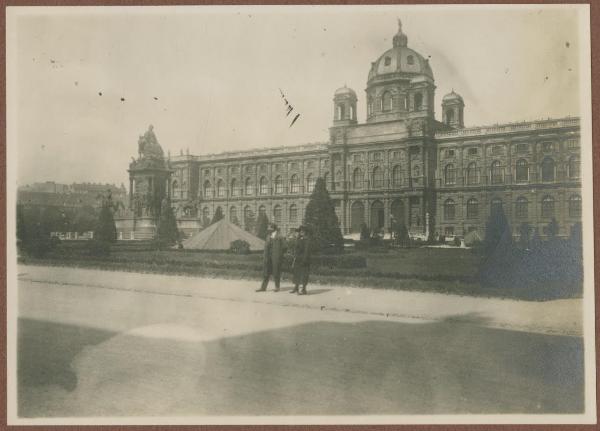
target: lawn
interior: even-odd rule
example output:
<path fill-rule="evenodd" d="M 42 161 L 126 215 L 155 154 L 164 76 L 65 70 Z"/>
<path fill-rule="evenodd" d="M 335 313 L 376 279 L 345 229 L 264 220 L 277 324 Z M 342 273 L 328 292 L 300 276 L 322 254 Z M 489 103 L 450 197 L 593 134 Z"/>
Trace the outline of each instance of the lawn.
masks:
<path fill-rule="evenodd" d="M 565 288 L 561 285 L 553 286 L 519 286 L 483 287 L 479 282 L 478 272 L 480 257 L 476 252 L 466 249 L 422 248 L 361 251 L 346 252 L 342 266 L 335 262 L 337 258 L 329 256 L 316 260 L 311 269 L 311 283 L 352 287 L 363 287 L 457 294 L 461 295 L 499 297 L 533 300 L 541 300 L 577 296 L 577 289 Z M 237 255 L 223 252 L 196 252 L 184 250 L 155 251 L 151 250 L 123 250 L 116 246 L 108 257 L 85 256 L 81 249 L 59 246 L 57 250 L 50 253 L 43 259 L 21 257 L 20 261 L 28 264 L 83 267 L 122 271 L 172 274 L 201 277 L 230 278 L 259 280 L 262 276 L 262 254 Z M 283 276 L 284 282 L 290 282 L 289 270 Z M 364 264 L 351 265 L 356 261 Z"/>

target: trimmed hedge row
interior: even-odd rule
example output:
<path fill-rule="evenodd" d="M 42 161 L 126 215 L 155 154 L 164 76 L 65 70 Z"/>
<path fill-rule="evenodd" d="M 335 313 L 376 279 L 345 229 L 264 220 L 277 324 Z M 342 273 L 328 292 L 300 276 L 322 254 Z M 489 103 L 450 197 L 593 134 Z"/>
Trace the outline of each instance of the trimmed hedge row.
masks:
<path fill-rule="evenodd" d="M 186 253 L 179 250 L 158 251 L 154 250 L 134 252 L 115 250 L 109 255 L 105 253 L 97 253 L 90 252 L 94 247 L 91 242 L 81 247 L 71 247 L 61 248 L 49 254 L 48 257 L 58 260 L 70 261 L 75 260 L 87 260 L 93 257 L 98 258 L 106 262 L 143 263 L 162 265 L 170 264 L 180 266 L 216 268 L 246 269 L 256 271 L 263 271 L 262 253 L 241 254 L 234 254 L 225 252 L 203 253 Z M 353 254 L 343 255 L 329 255 L 313 256 L 311 263 L 313 268 L 338 269 L 346 269 L 367 268 L 367 259 L 363 256 Z M 284 270 L 290 270 L 292 259 L 291 255 L 284 255 Z"/>

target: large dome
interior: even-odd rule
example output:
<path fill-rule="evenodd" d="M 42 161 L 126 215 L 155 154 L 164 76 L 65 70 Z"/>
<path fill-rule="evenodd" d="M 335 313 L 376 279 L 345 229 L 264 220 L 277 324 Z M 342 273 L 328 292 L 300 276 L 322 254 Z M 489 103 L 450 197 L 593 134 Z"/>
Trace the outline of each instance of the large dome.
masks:
<path fill-rule="evenodd" d="M 409 76 L 425 75 L 433 80 L 433 73 L 428 61 L 415 51 L 407 47 L 407 37 L 402 31 L 401 23 L 399 19 L 399 28 L 398 32 L 393 39 L 393 47 L 380 56 L 376 61 L 372 63 L 368 78 L 368 83 L 379 78 L 384 79 L 388 77 L 395 78 L 397 74 L 406 74 Z"/>

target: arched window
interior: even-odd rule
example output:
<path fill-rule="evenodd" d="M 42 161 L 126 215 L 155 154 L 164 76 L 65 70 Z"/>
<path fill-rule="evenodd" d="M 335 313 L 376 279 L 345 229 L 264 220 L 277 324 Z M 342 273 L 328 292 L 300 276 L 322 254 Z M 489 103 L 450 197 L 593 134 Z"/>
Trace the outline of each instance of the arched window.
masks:
<path fill-rule="evenodd" d="M 577 195 L 574 195 L 569 198 L 569 217 L 577 217 L 577 218 L 581 217 L 581 196 Z"/>
<path fill-rule="evenodd" d="M 447 164 L 444 170 L 444 176 L 445 184 L 448 185 L 452 185 L 456 184 L 456 175 L 455 168 L 453 164 Z"/>
<path fill-rule="evenodd" d="M 290 193 L 299 193 L 300 185 L 300 183 L 298 175 L 294 174 L 293 174 L 290 180 Z"/>
<path fill-rule="evenodd" d="M 500 161 L 497 160 L 492 162 L 491 167 L 491 184 L 501 184 L 503 181 L 503 170 L 501 166 Z"/>
<path fill-rule="evenodd" d="M 390 92 L 386 91 L 382 96 L 382 111 L 388 111 L 392 110 L 392 96 Z"/>
<path fill-rule="evenodd" d="M 217 182 L 217 196 L 220 197 L 225 197 L 226 193 L 225 184 L 223 180 L 221 179 L 220 178 Z"/>
<path fill-rule="evenodd" d="M 354 118 L 355 120 L 355 115 L 354 108 L 351 104 L 349 107 L 349 119 L 353 120 Z"/>
<path fill-rule="evenodd" d="M 234 224 L 239 225 L 239 221 L 237 213 L 237 209 L 235 206 L 231 206 L 233 207 L 230 207 L 229 216 L 230 222 Z"/>
<path fill-rule="evenodd" d="M 260 178 L 259 183 L 259 192 L 261 195 L 265 195 L 268 194 L 268 183 L 267 178 L 263 176 L 263 177 Z"/>
<path fill-rule="evenodd" d="M 542 198 L 541 209 L 541 216 L 547 218 L 553 217 L 554 215 L 554 205 L 555 201 L 553 197 L 552 197 L 548 195 Z"/>
<path fill-rule="evenodd" d="M 407 58 L 407 64 L 412 65 L 414 64 L 414 57 L 412 55 L 408 55 Z"/>
<path fill-rule="evenodd" d="M 364 177 L 361 169 L 360 168 L 356 168 L 353 173 L 353 188 L 356 189 L 362 189 L 363 187 Z"/>
<path fill-rule="evenodd" d="M 580 176 L 580 160 L 578 156 L 573 156 L 569 158 L 568 165 L 568 174 L 569 178 L 574 179 L 579 178 Z"/>
<path fill-rule="evenodd" d="M 515 209 L 516 215 L 519 218 L 527 218 L 528 216 L 528 203 L 529 205 L 528 199 L 522 196 L 521 196 L 517 198 L 516 203 Z"/>
<path fill-rule="evenodd" d="M 400 165 L 396 165 L 393 169 L 392 174 L 393 180 L 393 186 L 396 187 L 401 187 L 402 185 L 402 172 L 401 167 Z"/>
<path fill-rule="evenodd" d="M 273 215 L 274 223 L 278 225 L 278 226 L 281 224 L 282 220 L 282 207 L 279 205 L 275 205 L 274 209 L 273 210 Z"/>
<path fill-rule="evenodd" d="M 380 167 L 375 167 L 372 174 L 373 178 L 373 188 L 382 188 L 384 184 L 383 171 Z"/>
<path fill-rule="evenodd" d="M 262 214 L 264 214 L 266 217 L 266 207 L 264 205 L 260 205 L 258 211 L 259 215 Z"/>
<path fill-rule="evenodd" d="M 174 198 L 178 198 L 179 196 L 179 185 L 176 179 L 172 183 L 172 195 Z"/>
<path fill-rule="evenodd" d="M 477 199 L 473 198 L 472 198 L 467 201 L 467 218 L 470 219 L 478 218 L 479 214 L 479 208 Z"/>
<path fill-rule="evenodd" d="M 247 195 L 253 195 L 254 193 L 254 185 L 251 178 L 246 178 L 244 186 L 244 194 Z"/>
<path fill-rule="evenodd" d="M 338 120 L 343 120 L 345 117 L 345 112 L 344 105 L 340 104 L 338 104 L 338 112 L 337 110 L 338 116 Z"/>
<path fill-rule="evenodd" d="M 529 179 L 529 167 L 528 162 L 524 159 L 519 159 L 516 164 L 516 182 L 527 182 Z"/>
<path fill-rule="evenodd" d="M 327 190 L 330 190 L 331 186 L 330 181 L 330 176 L 329 172 L 326 172 L 323 177 L 324 179 L 325 185 Z"/>
<path fill-rule="evenodd" d="M 444 203 L 444 219 L 447 220 L 454 220 L 456 215 L 455 212 L 456 205 L 454 200 L 450 199 L 447 199 Z"/>
<path fill-rule="evenodd" d="M 211 198 L 213 194 L 213 192 L 212 185 L 210 181 L 206 180 L 204 184 L 204 197 L 207 198 Z"/>
<path fill-rule="evenodd" d="M 239 196 L 240 194 L 240 189 L 238 185 L 237 181 L 234 177 L 231 182 L 231 196 Z"/>
<path fill-rule="evenodd" d="M 547 182 L 549 182 L 554 181 L 555 177 L 555 164 L 554 160 L 550 157 L 545 157 L 542 162 L 541 166 L 542 174 L 542 181 Z"/>
<path fill-rule="evenodd" d="M 454 110 L 452 109 L 447 109 L 446 112 L 446 124 L 449 124 L 453 122 L 454 118 Z"/>
<path fill-rule="evenodd" d="M 492 215 L 496 213 L 501 211 L 503 208 L 503 204 L 501 199 L 499 198 L 493 198 L 490 203 L 490 214 Z"/>
<path fill-rule="evenodd" d="M 422 109 L 423 101 L 423 97 L 422 93 L 416 93 L 414 96 L 414 110 L 416 110 L 417 111 Z"/>
<path fill-rule="evenodd" d="M 477 166 L 475 162 L 468 163 L 466 175 L 467 184 L 470 185 L 474 185 L 479 183 L 479 178 Z"/>
<path fill-rule="evenodd" d="M 316 181 L 315 177 L 311 174 L 308 174 L 306 181 L 307 185 L 307 191 L 308 193 L 312 193 L 313 192 Z"/>
<path fill-rule="evenodd" d="M 296 224 L 298 221 L 298 208 L 295 204 L 291 204 L 289 208 L 289 222 L 292 224 Z"/>
<path fill-rule="evenodd" d="M 275 179 L 275 193 L 278 194 L 283 194 L 284 192 L 284 184 L 282 176 L 278 175 Z"/>

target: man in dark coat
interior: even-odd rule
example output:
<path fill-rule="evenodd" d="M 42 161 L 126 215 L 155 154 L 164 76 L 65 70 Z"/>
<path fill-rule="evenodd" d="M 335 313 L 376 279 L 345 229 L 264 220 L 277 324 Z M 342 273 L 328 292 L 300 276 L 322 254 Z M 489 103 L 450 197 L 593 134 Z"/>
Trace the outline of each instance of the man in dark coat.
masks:
<path fill-rule="evenodd" d="M 300 295 L 305 295 L 310 271 L 310 263 L 311 257 L 310 242 L 307 236 L 307 229 L 303 226 L 298 227 L 298 233 L 295 244 L 294 251 L 294 259 L 292 264 L 294 288 L 290 293 L 297 293 Z M 302 286 L 300 290 L 299 289 L 300 284 Z"/>
<path fill-rule="evenodd" d="M 263 280 L 260 288 L 255 291 L 262 292 L 266 291 L 267 285 L 271 276 L 273 276 L 276 292 L 280 290 L 280 281 L 284 255 L 286 245 L 284 237 L 282 237 L 276 224 L 270 224 L 267 231 L 267 236 L 264 248 L 263 259 Z"/>

